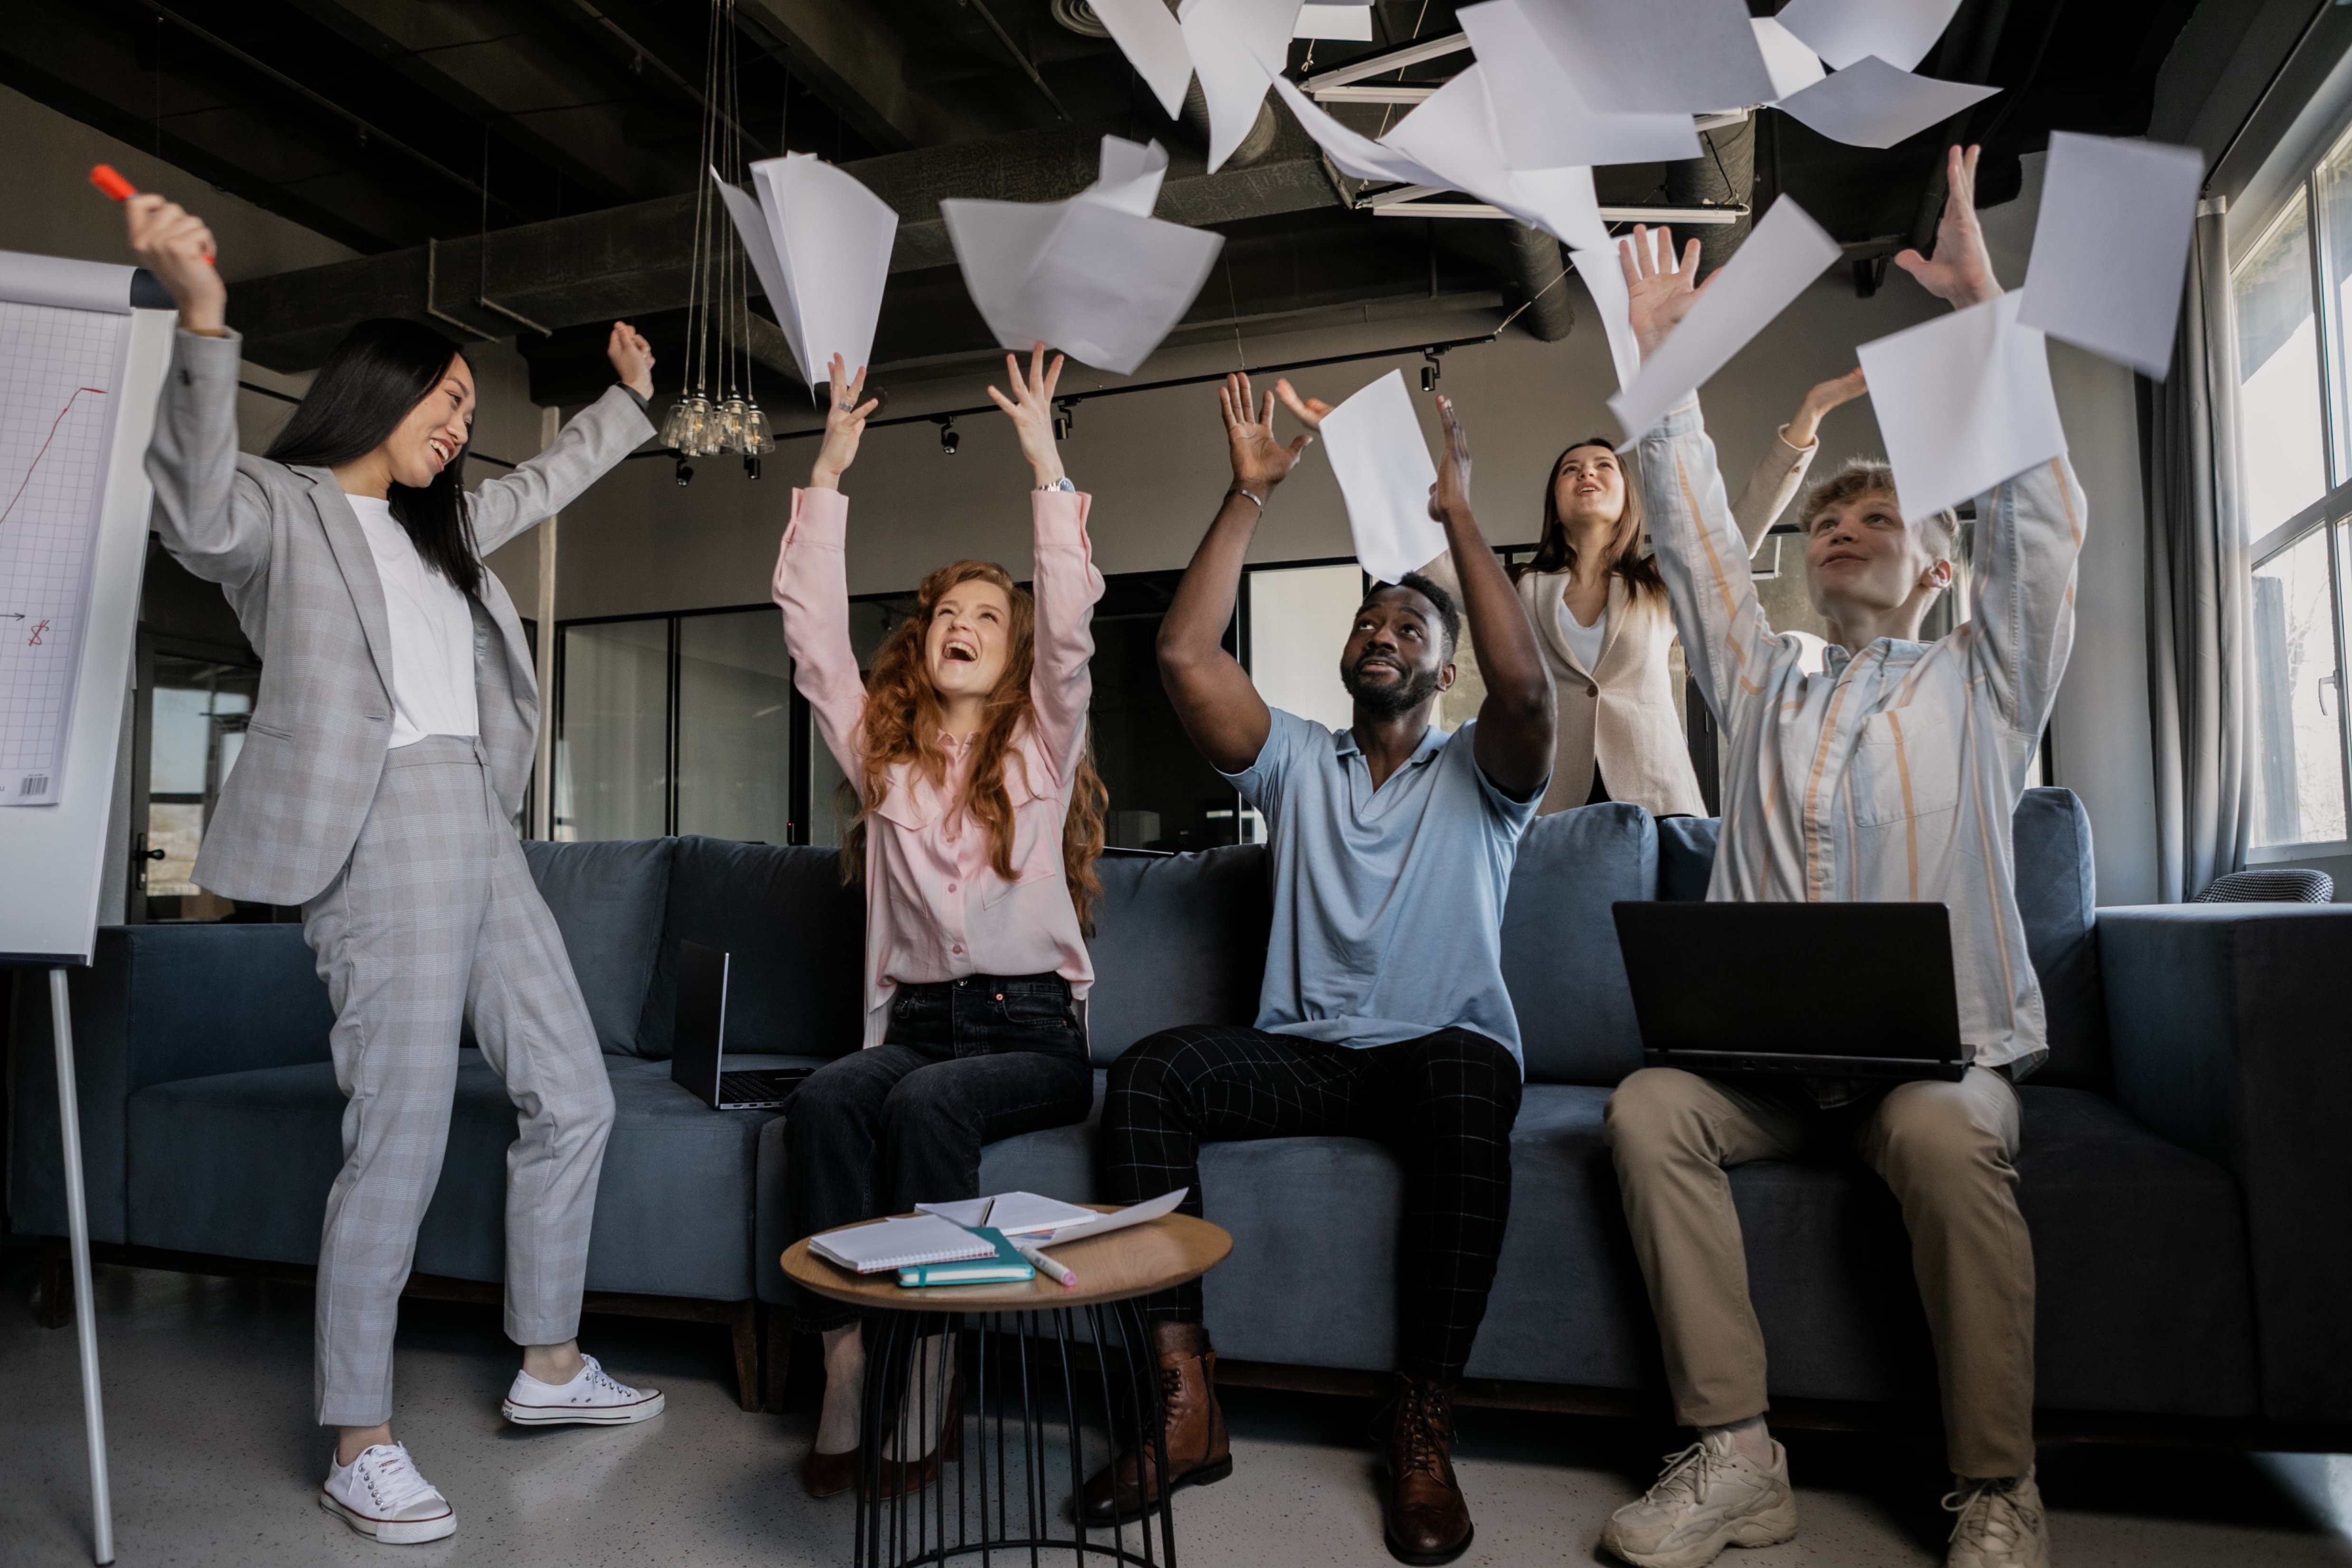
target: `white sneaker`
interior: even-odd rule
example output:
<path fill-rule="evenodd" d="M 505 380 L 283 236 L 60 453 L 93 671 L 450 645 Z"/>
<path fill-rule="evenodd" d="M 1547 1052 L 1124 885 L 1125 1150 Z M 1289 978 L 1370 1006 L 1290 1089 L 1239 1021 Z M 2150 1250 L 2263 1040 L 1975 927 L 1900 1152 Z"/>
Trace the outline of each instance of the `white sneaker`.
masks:
<path fill-rule="evenodd" d="M 331 1470 L 320 1494 L 321 1506 L 343 1519 L 354 1530 L 383 1543 L 420 1543 L 446 1538 L 456 1531 L 454 1512 L 447 1501 L 416 1469 L 404 1444 L 385 1444 L 366 1448 L 349 1467 L 334 1463 L 331 1454 Z"/>
<path fill-rule="evenodd" d="M 1796 1504 L 1789 1483 L 1785 1450 L 1773 1441 L 1771 1467 L 1760 1468 L 1738 1453 L 1728 1432 L 1706 1433 L 1698 1443 L 1668 1458 L 1667 1468 L 1643 1498 L 1616 1511 L 1604 1529 L 1601 1544 L 1636 1568 L 1697 1568 L 1712 1561 L 1727 1545 L 1759 1548 L 1792 1540 L 1798 1530 Z"/>
<path fill-rule="evenodd" d="M 507 1420 L 520 1424 L 630 1424 L 659 1415 L 665 1407 L 664 1395 L 656 1390 L 633 1388 L 608 1376 L 593 1356 L 583 1354 L 583 1370 L 570 1382 L 560 1386 L 543 1383 L 525 1372 L 519 1372 L 500 1408 Z"/>
<path fill-rule="evenodd" d="M 1969 1481 L 1943 1500 L 1943 1508 L 1958 1515 L 1950 1537 L 1946 1568 L 2048 1568 L 2050 1557 L 2045 1512 L 2034 1478 L 2031 1474 L 2012 1480 Z"/>

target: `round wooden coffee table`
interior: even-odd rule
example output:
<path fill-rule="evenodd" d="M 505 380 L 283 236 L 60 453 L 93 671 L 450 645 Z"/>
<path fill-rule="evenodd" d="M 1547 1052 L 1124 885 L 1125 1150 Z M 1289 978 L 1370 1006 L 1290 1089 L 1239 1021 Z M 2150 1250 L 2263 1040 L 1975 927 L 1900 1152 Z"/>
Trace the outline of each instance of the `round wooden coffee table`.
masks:
<path fill-rule="evenodd" d="M 860 1277 L 811 1254 L 805 1240 L 793 1244 L 781 1261 L 789 1279 L 814 1293 L 858 1307 L 869 1324 L 855 1562 L 858 1568 L 899 1568 L 1016 1551 L 1028 1557 L 1044 1549 L 1111 1562 L 1171 1568 L 1176 1558 L 1165 1474 L 1160 1383 L 1141 1299 L 1202 1276 L 1231 1253 L 1231 1236 L 1203 1220 L 1175 1213 L 1127 1229 L 1053 1248 L 1051 1255 L 1078 1277 L 1073 1289 L 1042 1277 L 1020 1283 L 901 1289 L 894 1270 Z M 1149 1454 L 1159 1483 L 1156 1550 L 1150 1517 L 1137 1521 L 1131 1547 L 1125 1523 L 1091 1533 L 1077 1522 L 1076 1502 L 1086 1476 L 1123 1450 Z M 923 1429 L 940 1420 L 939 1464 L 883 1458 L 884 1435 L 898 1429 L 910 1396 Z M 931 1358 L 930 1387 L 909 1387 L 922 1341 L 951 1333 L 955 1355 Z M 1061 1473 L 1067 1468 L 1067 1535 L 1059 1535 Z M 1103 1449 L 1094 1454 L 1086 1437 L 1090 1425 L 1102 1432 Z"/>

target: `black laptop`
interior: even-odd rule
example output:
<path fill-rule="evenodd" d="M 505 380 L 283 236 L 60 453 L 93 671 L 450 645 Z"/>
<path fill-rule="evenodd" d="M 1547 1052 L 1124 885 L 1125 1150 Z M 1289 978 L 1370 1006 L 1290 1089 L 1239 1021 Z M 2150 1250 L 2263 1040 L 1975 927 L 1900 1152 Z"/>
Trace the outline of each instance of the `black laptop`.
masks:
<path fill-rule="evenodd" d="M 1612 907 L 1647 1066 L 1675 1066 L 1697 1072 L 1797 1074 L 1840 1078 L 1960 1080 L 1969 1052 L 1960 1040 L 1948 909 L 1939 903 L 1846 903 L 1619 902 Z"/>
<path fill-rule="evenodd" d="M 723 1063 L 730 954 L 688 940 L 680 943 L 677 992 L 671 1077 L 716 1110 L 781 1108 L 812 1070 L 803 1069 L 727 1071 Z"/>

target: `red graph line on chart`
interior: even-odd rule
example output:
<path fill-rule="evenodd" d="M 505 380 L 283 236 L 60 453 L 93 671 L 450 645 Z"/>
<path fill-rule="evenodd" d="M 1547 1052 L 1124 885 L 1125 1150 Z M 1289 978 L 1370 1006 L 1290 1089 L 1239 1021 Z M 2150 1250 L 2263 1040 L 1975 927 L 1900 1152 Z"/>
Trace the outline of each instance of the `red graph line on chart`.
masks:
<path fill-rule="evenodd" d="M 26 473 L 5 508 L 0 507 L 0 525 L 5 525 L 54 439 L 57 430 L 83 392 L 100 396 L 107 395 L 104 388 L 78 387 L 54 419 L 45 440 L 28 465 Z"/>

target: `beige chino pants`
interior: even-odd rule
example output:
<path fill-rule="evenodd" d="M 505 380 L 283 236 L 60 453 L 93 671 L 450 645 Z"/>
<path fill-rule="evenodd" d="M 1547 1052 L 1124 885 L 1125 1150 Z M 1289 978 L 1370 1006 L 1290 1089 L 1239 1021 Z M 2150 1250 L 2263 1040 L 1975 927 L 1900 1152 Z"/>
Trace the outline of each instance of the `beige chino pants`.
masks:
<path fill-rule="evenodd" d="M 2034 1271 L 2030 1240 L 2016 1198 L 2021 1104 L 2010 1081 L 1987 1068 L 1970 1068 L 1962 1082 L 1920 1081 L 1900 1083 L 1877 1101 L 1828 1111 L 1674 1069 L 1643 1069 L 1624 1080 L 1606 1106 L 1606 1129 L 1639 1261 L 1661 1332 L 1665 1368 L 1679 1419 L 1696 1427 L 1732 1425 L 1768 1411 L 1765 1343 L 1748 1295 L 1747 1264 L 1726 1168 L 1753 1160 L 1805 1158 L 1847 1147 L 1883 1177 L 1899 1200 L 1911 1240 L 1913 1266 L 1937 1354 L 1950 1469 L 1960 1477 L 2022 1476 L 2032 1467 Z"/>

